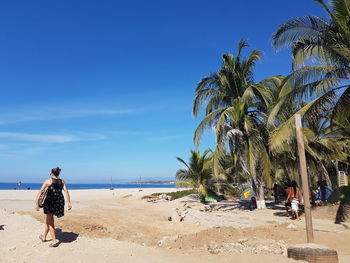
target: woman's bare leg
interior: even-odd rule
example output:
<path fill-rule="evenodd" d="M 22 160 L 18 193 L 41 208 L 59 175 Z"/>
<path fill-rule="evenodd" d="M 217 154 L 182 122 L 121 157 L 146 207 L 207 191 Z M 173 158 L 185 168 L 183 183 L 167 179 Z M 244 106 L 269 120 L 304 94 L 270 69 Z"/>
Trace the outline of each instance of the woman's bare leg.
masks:
<path fill-rule="evenodd" d="M 45 241 L 47 238 L 47 237 L 49 230 L 49 225 L 48 214 L 46 214 L 46 224 L 45 225 L 43 237 Z"/>
<path fill-rule="evenodd" d="M 47 214 L 48 224 L 49 230 L 52 240 L 52 244 L 53 244 L 57 243 L 55 231 L 54 220 L 53 214 Z"/>

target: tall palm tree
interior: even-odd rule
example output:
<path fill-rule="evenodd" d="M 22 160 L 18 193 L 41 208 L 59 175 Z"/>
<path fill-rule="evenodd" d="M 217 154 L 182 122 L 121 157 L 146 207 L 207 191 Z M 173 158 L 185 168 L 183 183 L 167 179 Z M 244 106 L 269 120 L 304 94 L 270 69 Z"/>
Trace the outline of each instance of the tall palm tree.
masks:
<path fill-rule="evenodd" d="M 208 192 L 210 179 L 212 178 L 212 162 L 210 157 L 207 157 L 209 150 L 205 151 L 202 156 L 199 151 L 195 151 L 191 150 L 191 156 L 188 164 L 181 158 L 177 156 L 177 160 L 184 164 L 186 168 L 178 170 L 176 174 L 177 184 L 179 186 L 192 186 L 197 190 L 200 197 L 201 202 L 204 202 L 204 198 L 207 196 Z"/>
<path fill-rule="evenodd" d="M 321 5 L 330 16 L 330 21 L 314 16 L 307 16 L 300 18 L 294 18 L 281 25 L 273 35 L 273 44 L 276 49 L 289 46 L 292 48 L 293 64 L 293 73 L 285 79 L 285 92 L 278 105 L 274 110 L 269 119 L 269 124 L 274 122 L 276 116 L 284 116 L 284 106 L 296 100 L 304 99 L 311 102 L 299 109 L 297 113 L 303 115 L 305 119 L 311 120 L 317 118 L 326 111 L 331 111 L 331 119 L 341 116 L 348 116 L 350 113 L 350 84 L 349 80 L 350 72 L 350 28 L 348 23 L 350 16 L 350 0 L 332 0 L 330 8 L 321 0 L 316 0 Z M 272 148 L 277 148 L 294 138 L 294 133 L 289 131 L 294 128 L 294 115 L 284 119 L 284 123 L 278 128 L 272 137 L 271 144 Z"/>
<path fill-rule="evenodd" d="M 226 144 L 228 144 L 229 152 L 233 161 L 235 169 L 234 173 L 247 179 L 253 187 L 263 208 L 264 206 L 264 195 L 263 187 L 265 183 L 270 181 L 271 167 L 267 146 L 268 138 L 264 123 L 265 118 L 264 111 L 267 107 L 266 105 L 271 95 L 268 90 L 264 86 L 278 79 L 278 77 L 271 77 L 254 85 L 253 71 L 256 62 L 260 57 L 262 52 L 255 50 L 246 58 L 242 58 L 242 49 L 247 46 L 247 42 L 241 41 L 238 46 L 237 55 L 227 54 L 223 55 L 223 62 L 221 67 L 217 73 L 213 73 L 201 80 L 197 86 L 193 107 L 193 112 L 194 116 L 198 116 L 201 108 L 206 104 L 206 115 L 197 128 L 194 135 L 194 142 L 197 147 L 203 134 L 204 130 L 213 126 L 216 134 L 216 149 L 213 156 L 214 160 L 214 174 L 216 175 L 223 170 L 220 166 L 222 157 L 226 155 Z"/>
<path fill-rule="evenodd" d="M 323 163 L 334 157 L 334 152 L 337 158 L 348 152 L 348 138 L 342 153 L 339 152 L 339 145 L 336 140 L 344 140 L 344 138 L 329 138 L 330 134 L 334 135 L 336 130 L 348 135 L 349 131 L 350 99 L 350 85 L 349 81 L 350 73 L 350 0 L 331 0 L 329 7 L 323 0 L 316 0 L 330 16 L 330 21 L 314 16 L 308 16 L 292 19 L 281 25 L 273 35 L 273 44 L 276 49 L 287 46 L 292 47 L 293 65 L 293 73 L 286 80 L 286 84 L 294 88 L 287 91 L 269 119 L 269 125 L 277 120 L 273 117 L 284 115 L 284 106 L 294 100 L 304 98 L 311 102 L 307 104 L 296 112 L 304 116 L 304 122 L 312 122 L 316 119 L 325 116 L 325 112 L 330 111 L 329 131 L 328 136 L 318 137 L 317 133 L 311 134 L 313 149 L 306 147 L 306 151 Z M 294 130 L 294 114 L 283 122 L 275 131 L 271 138 L 271 146 L 275 149 L 281 148 L 286 143 L 294 139 L 295 134 L 289 130 Z M 342 200 L 337 215 L 336 223 L 344 220 L 344 214 L 349 212 L 349 197 Z M 323 155 L 329 153 L 330 148 L 332 157 Z"/>
<path fill-rule="evenodd" d="M 192 111 L 194 116 L 197 117 L 203 104 L 206 104 L 206 116 L 219 108 L 232 106 L 234 100 L 242 95 L 247 87 L 254 83 L 253 72 L 256 62 L 260 60 L 262 52 L 258 50 L 253 50 L 246 59 L 242 57 L 242 52 L 244 48 L 248 46 L 247 41 L 241 40 L 238 45 L 237 50 L 237 55 L 235 56 L 231 54 L 224 54 L 222 57 L 222 65 L 218 72 L 212 73 L 202 79 L 197 85 L 195 92 L 195 97 Z"/>

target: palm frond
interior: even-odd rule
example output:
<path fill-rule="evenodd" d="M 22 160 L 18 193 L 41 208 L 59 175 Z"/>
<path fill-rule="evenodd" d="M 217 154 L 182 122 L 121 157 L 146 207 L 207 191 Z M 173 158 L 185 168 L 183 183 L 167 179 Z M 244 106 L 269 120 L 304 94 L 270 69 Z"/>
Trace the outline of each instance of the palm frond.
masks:
<path fill-rule="evenodd" d="M 194 143 L 197 148 L 198 146 L 202 135 L 205 130 L 213 125 L 217 119 L 225 109 L 224 108 L 222 109 L 218 109 L 212 112 L 205 117 L 200 123 L 196 129 L 194 135 Z"/>
<path fill-rule="evenodd" d="M 286 121 L 283 123 L 272 132 L 270 139 L 270 146 L 273 151 L 278 151 L 282 148 L 284 143 L 290 143 L 295 137 L 295 115 L 299 114 L 306 119 L 315 119 L 319 118 L 322 113 L 327 109 L 329 104 L 333 103 L 335 95 L 333 90 L 326 93 L 309 103 L 304 106 L 294 114 Z"/>
<path fill-rule="evenodd" d="M 336 215 L 335 224 L 340 224 L 345 222 L 350 216 L 350 202 L 348 202 L 344 200 L 342 200 L 339 205 Z"/>
<path fill-rule="evenodd" d="M 320 36 L 329 25 L 326 21 L 318 17 L 314 16 L 305 16 L 307 17 L 296 18 L 292 19 L 281 25 L 279 27 L 272 37 L 273 41 L 273 46 L 278 50 L 283 47 L 287 47 L 293 45 L 293 43 L 301 39 L 309 39 L 309 38 L 313 39 L 318 36 Z"/>
<path fill-rule="evenodd" d="M 190 181 L 177 180 L 176 183 L 176 187 L 194 187 L 193 183 Z"/>

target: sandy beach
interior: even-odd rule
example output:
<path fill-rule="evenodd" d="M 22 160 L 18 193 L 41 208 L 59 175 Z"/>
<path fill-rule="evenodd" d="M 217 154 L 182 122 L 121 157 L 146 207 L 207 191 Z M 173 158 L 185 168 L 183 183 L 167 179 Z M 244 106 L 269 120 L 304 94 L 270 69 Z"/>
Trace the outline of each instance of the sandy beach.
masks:
<path fill-rule="evenodd" d="M 305 220 L 293 221 L 284 215 L 284 211 L 278 207 L 257 211 L 236 209 L 213 211 L 208 211 L 208 207 L 199 203 L 191 196 L 171 201 L 163 200 L 152 202 L 141 197 L 154 193 L 175 191 L 166 187 L 165 189 L 141 189 L 89 190 L 74 190 L 70 191 L 73 202 L 73 210 L 65 212 L 65 217 L 56 220 L 57 235 L 61 243 L 58 248 L 49 248 L 47 243 L 42 243 L 38 238 L 43 228 L 44 216 L 42 210 L 38 212 L 34 210 L 34 199 L 37 191 L 31 190 L 0 190 L 0 244 L 1 262 L 37 262 L 50 257 L 50 262 L 230 262 L 241 260 L 245 262 L 295 262 L 286 256 L 286 249 L 289 245 L 305 243 Z M 350 231 L 343 225 L 334 225 L 332 215 L 337 207 L 325 207 L 316 209 L 313 214 L 316 243 L 322 244 L 337 250 L 340 262 L 350 262 Z"/>

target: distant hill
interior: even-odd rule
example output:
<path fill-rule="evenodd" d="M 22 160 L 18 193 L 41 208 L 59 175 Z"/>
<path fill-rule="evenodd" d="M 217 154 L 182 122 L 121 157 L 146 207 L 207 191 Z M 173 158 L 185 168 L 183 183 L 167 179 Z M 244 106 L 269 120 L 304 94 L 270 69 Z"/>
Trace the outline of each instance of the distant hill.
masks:
<path fill-rule="evenodd" d="M 175 184 L 175 181 L 156 181 L 150 180 L 152 181 L 148 181 L 132 182 L 128 182 L 131 184 L 165 184 L 163 185 Z"/>

